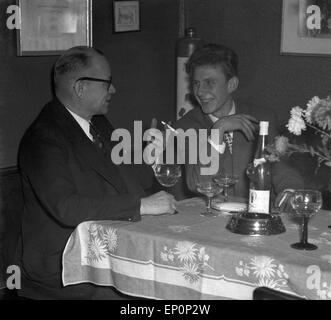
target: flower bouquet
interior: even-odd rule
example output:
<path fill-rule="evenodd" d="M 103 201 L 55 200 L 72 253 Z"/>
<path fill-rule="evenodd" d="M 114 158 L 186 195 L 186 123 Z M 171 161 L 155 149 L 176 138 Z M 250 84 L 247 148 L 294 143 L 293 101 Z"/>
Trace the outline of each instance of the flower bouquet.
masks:
<path fill-rule="evenodd" d="M 315 134 L 317 134 L 320 138 L 320 142 L 313 146 L 306 143 L 298 144 L 290 143 L 289 138 L 282 136 L 277 136 L 272 144 L 268 145 L 266 148 L 266 159 L 271 162 L 278 161 L 283 157 L 288 156 L 295 152 L 304 153 L 308 153 L 317 158 L 317 170 L 323 162 L 327 166 L 331 167 L 331 97 L 321 99 L 315 95 L 307 104 L 306 110 L 298 106 L 291 108 L 291 116 L 286 126 L 291 134 L 298 136 L 309 127 L 313 129 Z"/>

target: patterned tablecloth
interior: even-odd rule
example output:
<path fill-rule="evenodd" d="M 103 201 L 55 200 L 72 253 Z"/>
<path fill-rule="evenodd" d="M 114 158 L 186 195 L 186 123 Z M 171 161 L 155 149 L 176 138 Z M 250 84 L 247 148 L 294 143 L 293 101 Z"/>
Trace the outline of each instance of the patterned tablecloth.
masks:
<path fill-rule="evenodd" d="M 326 227 L 331 224 L 331 211 L 321 211 L 309 222 L 309 241 L 319 246 L 316 251 L 303 251 L 292 249 L 289 245 L 299 240 L 299 225 L 283 214 L 282 219 L 286 227 L 286 232 L 278 235 L 257 237 L 234 234 L 225 229 L 230 215 L 221 212 L 218 217 L 210 218 L 199 216 L 204 208 L 204 200 L 197 198 L 181 201 L 178 206 L 179 215 L 143 216 L 141 222 L 105 221 L 89 221 L 80 224 L 72 234 L 68 241 L 63 254 L 63 272 L 62 277 L 64 286 L 87 282 L 105 286 L 113 286 L 123 293 L 136 296 L 159 299 L 252 299 L 252 292 L 256 287 L 264 286 L 310 299 L 331 299 L 331 230 Z"/>

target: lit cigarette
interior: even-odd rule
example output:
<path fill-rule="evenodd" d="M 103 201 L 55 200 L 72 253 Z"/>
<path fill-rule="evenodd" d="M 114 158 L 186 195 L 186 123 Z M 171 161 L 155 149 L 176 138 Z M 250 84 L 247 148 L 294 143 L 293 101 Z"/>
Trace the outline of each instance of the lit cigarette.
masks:
<path fill-rule="evenodd" d="M 168 128 L 173 132 L 176 134 L 179 134 L 177 130 L 176 130 L 167 123 L 163 121 L 161 121 L 162 124 Z"/>

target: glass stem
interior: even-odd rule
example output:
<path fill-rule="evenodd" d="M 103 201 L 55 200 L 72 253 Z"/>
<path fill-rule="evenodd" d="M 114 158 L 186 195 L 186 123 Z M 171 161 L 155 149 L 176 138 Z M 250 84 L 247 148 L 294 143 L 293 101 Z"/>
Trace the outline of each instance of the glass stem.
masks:
<path fill-rule="evenodd" d="M 207 205 L 207 213 L 210 214 L 211 214 L 211 197 L 206 197 L 208 198 Z"/>
<path fill-rule="evenodd" d="M 307 244 L 308 242 L 308 224 L 309 218 L 304 216 L 303 218 L 302 229 L 302 234 L 301 241 L 303 244 Z"/>
<path fill-rule="evenodd" d="M 224 187 L 224 194 L 225 200 L 228 200 L 228 188 L 226 187 Z"/>

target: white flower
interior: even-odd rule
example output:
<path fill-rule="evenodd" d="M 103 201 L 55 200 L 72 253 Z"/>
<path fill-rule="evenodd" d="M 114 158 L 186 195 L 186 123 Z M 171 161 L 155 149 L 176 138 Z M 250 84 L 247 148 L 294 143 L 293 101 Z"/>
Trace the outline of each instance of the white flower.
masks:
<path fill-rule="evenodd" d="M 264 278 L 260 278 L 258 282 L 258 286 L 263 287 L 267 287 L 272 288 L 274 289 L 279 287 L 278 282 L 273 279 Z"/>
<path fill-rule="evenodd" d="M 243 268 L 241 268 L 235 267 L 236 274 L 240 276 L 243 276 Z"/>
<path fill-rule="evenodd" d="M 318 96 L 314 96 L 307 104 L 307 107 L 314 107 L 320 102 L 320 98 Z"/>
<path fill-rule="evenodd" d="M 174 255 L 171 253 L 168 254 L 168 259 L 173 262 L 174 260 Z"/>
<path fill-rule="evenodd" d="M 289 131 L 295 135 L 301 135 L 301 131 L 307 130 L 306 129 L 306 125 L 304 121 L 301 117 L 291 117 L 289 120 L 288 124 L 285 126 L 287 127 Z"/>
<path fill-rule="evenodd" d="M 116 231 L 117 230 L 110 227 L 106 232 L 104 235 L 104 241 L 106 242 L 109 252 L 114 252 L 118 245 L 118 237 Z"/>
<path fill-rule="evenodd" d="M 250 273 L 250 270 L 248 269 L 244 269 L 244 275 L 248 277 Z"/>
<path fill-rule="evenodd" d="M 182 269 L 184 272 L 183 277 L 191 283 L 197 282 L 199 279 L 199 277 L 200 273 L 197 265 L 192 263 L 185 263 Z"/>
<path fill-rule="evenodd" d="M 205 256 L 205 247 L 201 247 L 199 251 L 198 257 L 200 261 L 201 259 L 202 261 L 204 254 Z"/>
<path fill-rule="evenodd" d="M 301 107 L 297 106 L 295 107 L 293 107 L 290 112 L 291 116 L 291 117 L 295 118 L 299 117 L 300 119 L 303 115 L 303 109 Z"/>
<path fill-rule="evenodd" d="M 316 171 L 322 163 L 327 166 L 331 167 L 331 111 L 331 96 L 321 99 L 315 95 L 307 104 L 307 108 L 305 110 L 298 106 L 291 109 L 291 116 L 286 126 L 291 133 L 295 135 L 301 135 L 302 131 L 306 130 L 308 127 L 314 130 L 321 138 L 321 145 L 310 145 L 306 143 L 296 144 L 288 143 L 288 149 L 284 155 L 288 155 L 299 152 L 302 153 L 308 153 L 312 156 L 317 157 L 318 161 Z M 275 152 L 275 147 L 273 143 L 271 146 L 267 146 L 267 150 L 272 154 L 267 156 L 269 161 L 279 160 L 276 158 L 280 158 L 277 151 Z M 275 153 L 276 157 L 273 157 Z"/>
<path fill-rule="evenodd" d="M 323 290 L 317 289 L 317 294 L 320 298 L 325 300 L 326 298 L 326 290 Z"/>
<path fill-rule="evenodd" d="M 321 99 L 317 96 L 314 96 L 307 104 L 307 108 L 305 112 L 305 118 L 308 123 L 312 124 L 312 121 L 311 114 L 314 108 L 319 104 L 320 100 Z"/>
<path fill-rule="evenodd" d="M 210 258 L 208 254 L 205 254 L 203 257 L 203 261 L 205 265 L 209 260 L 209 258 Z"/>
<path fill-rule="evenodd" d="M 168 261 L 168 257 L 166 253 L 162 252 L 161 253 L 161 259 L 164 261 Z"/>
<path fill-rule="evenodd" d="M 314 96 L 316 97 L 312 97 L 307 103 L 307 107 L 309 108 L 313 108 L 317 105 L 318 105 L 321 100 L 318 96 Z"/>
<path fill-rule="evenodd" d="M 284 154 L 286 151 L 288 147 L 289 139 L 287 137 L 283 136 L 277 136 L 275 139 L 275 147 L 276 149 L 280 154 Z"/>
<path fill-rule="evenodd" d="M 101 227 L 102 229 L 102 227 L 96 224 L 92 223 L 89 227 L 89 230 L 88 230 L 91 236 L 95 237 L 97 236 L 100 229 Z"/>
<path fill-rule="evenodd" d="M 106 252 L 107 250 L 105 245 L 97 238 L 94 238 L 90 240 L 88 244 L 88 253 L 86 258 L 91 262 L 97 261 L 102 259 L 106 256 Z"/>
<path fill-rule="evenodd" d="M 258 277 L 265 277 L 269 278 L 273 277 L 275 272 L 274 268 L 277 266 L 273 263 L 274 259 L 271 258 L 266 256 L 257 256 L 253 258 L 252 257 L 250 265 L 251 264 L 252 265 L 251 269 L 253 270 L 253 274 L 257 276 Z"/>
<path fill-rule="evenodd" d="M 192 242 L 186 241 L 180 241 L 182 242 L 178 242 L 174 250 L 175 250 L 174 254 L 178 255 L 178 259 L 182 262 L 184 261 L 185 262 L 189 261 L 192 262 L 196 259 L 196 251 L 199 249 L 195 248 L 196 244 Z"/>

